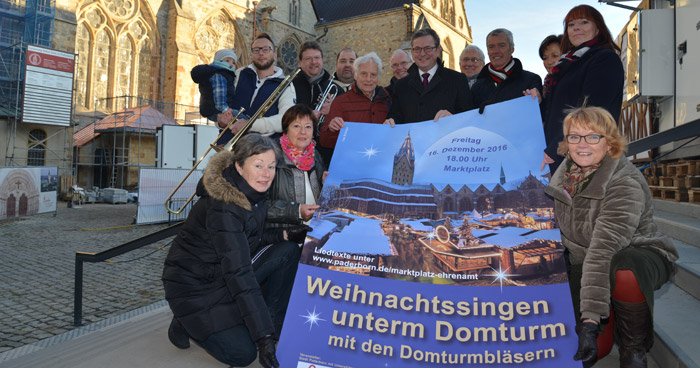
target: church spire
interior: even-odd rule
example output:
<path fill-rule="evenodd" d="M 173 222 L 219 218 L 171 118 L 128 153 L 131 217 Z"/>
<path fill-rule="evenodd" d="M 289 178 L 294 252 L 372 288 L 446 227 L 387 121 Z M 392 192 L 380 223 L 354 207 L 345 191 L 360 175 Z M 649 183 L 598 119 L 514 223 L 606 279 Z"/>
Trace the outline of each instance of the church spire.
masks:
<path fill-rule="evenodd" d="M 501 162 L 500 173 L 500 183 L 501 185 L 505 184 L 506 180 L 506 178 L 503 167 L 502 163 Z"/>
<path fill-rule="evenodd" d="M 412 185 L 415 166 L 415 154 L 411 139 L 410 131 L 401 146 L 394 156 L 394 161 L 392 177 L 392 183 L 402 185 Z"/>

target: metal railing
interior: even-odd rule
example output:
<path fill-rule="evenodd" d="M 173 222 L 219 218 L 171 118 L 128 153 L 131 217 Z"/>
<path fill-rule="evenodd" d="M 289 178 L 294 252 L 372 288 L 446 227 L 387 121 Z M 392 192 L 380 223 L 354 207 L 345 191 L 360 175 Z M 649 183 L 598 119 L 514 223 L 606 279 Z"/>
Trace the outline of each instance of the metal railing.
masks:
<path fill-rule="evenodd" d="M 179 231 L 184 222 L 180 222 L 161 230 L 98 253 L 76 252 L 75 261 L 75 277 L 74 300 L 74 325 L 78 326 L 82 324 L 82 307 L 83 285 L 83 262 L 89 262 L 93 263 L 102 262 L 131 251 L 167 238 L 176 235 Z"/>

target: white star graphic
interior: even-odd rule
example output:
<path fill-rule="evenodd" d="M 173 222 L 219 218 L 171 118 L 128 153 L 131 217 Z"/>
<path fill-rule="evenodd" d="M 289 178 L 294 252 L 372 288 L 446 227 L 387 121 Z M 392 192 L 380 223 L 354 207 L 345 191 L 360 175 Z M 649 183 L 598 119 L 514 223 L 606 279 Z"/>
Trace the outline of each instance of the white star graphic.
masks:
<path fill-rule="evenodd" d="M 314 324 L 318 326 L 318 321 L 325 321 L 325 319 L 323 319 L 319 318 L 319 317 L 321 313 L 317 313 L 316 311 L 316 307 L 314 306 L 313 312 L 309 312 L 307 308 L 307 314 L 305 315 L 299 315 L 299 316 L 304 318 L 307 320 L 303 323 L 309 323 L 310 327 L 310 332 Z"/>
<path fill-rule="evenodd" d="M 358 152 L 362 154 L 368 158 L 368 160 L 372 158 L 372 157 L 380 152 L 380 151 L 374 148 L 373 145 L 369 148 L 365 148 L 365 150 L 360 152 Z"/>
<path fill-rule="evenodd" d="M 517 276 L 517 274 L 508 274 L 507 272 L 509 268 L 505 270 L 501 270 L 501 266 L 499 262 L 499 269 L 497 270 L 492 267 L 495 273 L 491 275 L 486 275 L 489 276 L 494 277 L 494 281 L 492 283 L 497 282 L 495 281 L 500 281 L 500 285 L 501 291 L 502 292 L 503 281 L 508 279 L 507 278 L 510 276 Z"/>
<path fill-rule="evenodd" d="M 435 233 L 433 232 L 431 232 L 427 234 L 426 237 L 427 238 L 431 240 L 435 238 Z"/>

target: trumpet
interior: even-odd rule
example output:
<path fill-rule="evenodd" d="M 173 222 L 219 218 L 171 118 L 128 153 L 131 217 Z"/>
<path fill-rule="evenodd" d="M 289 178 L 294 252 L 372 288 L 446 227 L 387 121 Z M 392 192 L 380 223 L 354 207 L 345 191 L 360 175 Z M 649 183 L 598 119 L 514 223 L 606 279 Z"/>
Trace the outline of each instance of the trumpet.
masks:
<path fill-rule="evenodd" d="M 337 96 L 338 92 L 338 87 L 333 81 L 329 79 L 329 83 L 322 95 L 314 110 L 320 111 L 324 103 L 328 98 L 333 99 Z M 318 121 L 319 127 L 325 120 L 326 115 L 321 115 Z"/>
<path fill-rule="evenodd" d="M 239 112 L 227 125 L 216 138 L 210 146 L 204 153 L 170 194 L 166 199 L 164 204 L 167 211 L 173 214 L 180 214 L 184 209 L 194 198 L 196 191 L 192 193 L 182 206 L 176 210 L 171 209 L 169 203 L 174 195 L 190 175 L 197 167 L 212 148 L 217 152 L 225 150 L 232 151 L 237 142 L 250 128 L 257 119 L 265 114 L 269 109 L 277 100 L 292 81 L 299 73 L 302 70 L 298 67 L 293 73 L 286 77 L 264 102 L 258 110 L 236 134 L 224 145 L 220 147 L 215 144 L 235 122 L 246 109 L 241 108 Z"/>

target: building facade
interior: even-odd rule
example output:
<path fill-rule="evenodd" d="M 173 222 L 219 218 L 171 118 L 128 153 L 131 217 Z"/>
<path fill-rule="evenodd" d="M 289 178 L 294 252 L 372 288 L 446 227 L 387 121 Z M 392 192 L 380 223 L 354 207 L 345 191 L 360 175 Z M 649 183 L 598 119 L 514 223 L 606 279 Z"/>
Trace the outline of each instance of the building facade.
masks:
<path fill-rule="evenodd" d="M 420 2 L 390 1 L 379 4 L 324 0 L 267 0 L 263 1 L 225 0 L 202 1 L 198 0 L 8 0 L 0 4 L 3 21 L 0 31 L 0 46 L 4 60 L 17 60 L 0 77 L 0 87 L 7 86 L 12 90 L 0 96 L 0 137 L 5 153 L 3 166 L 54 165 L 59 166 L 59 177 L 76 175 L 75 162 L 102 162 L 97 152 L 88 152 L 95 157 L 77 160 L 73 147 L 73 134 L 86 126 L 112 114 L 147 105 L 152 106 L 181 125 L 198 119 L 199 90 L 189 75 L 195 65 L 211 62 L 214 52 L 222 48 L 234 48 L 239 58 L 239 67 L 251 61 L 249 46 L 255 34 L 267 31 L 278 44 L 278 65 L 288 72 L 298 67 L 298 49 L 305 40 L 318 39 L 326 53 L 326 68 L 333 72 L 336 51 L 350 45 L 360 54 L 375 50 L 387 64 L 391 53 L 398 48 L 409 49 L 411 32 L 424 27 L 434 28 L 443 39 L 443 58 L 447 67 L 457 68 L 459 52 L 471 39 L 463 2 L 438 0 Z M 27 44 L 35 44 L 75 54 L 72 126 L 64 127 L 47 124 L 24 124 L 21 119 L 21 95 L 23 51 Z M 392 71 L 387 66 L 379 83 L 387 85 Z M 329 5 L 339 11 L 329 17 Z M 148 151 L 155 151 L 154 147 L 143 147 Z M 85 186 L 97 184 L 93 180 Z"/>

